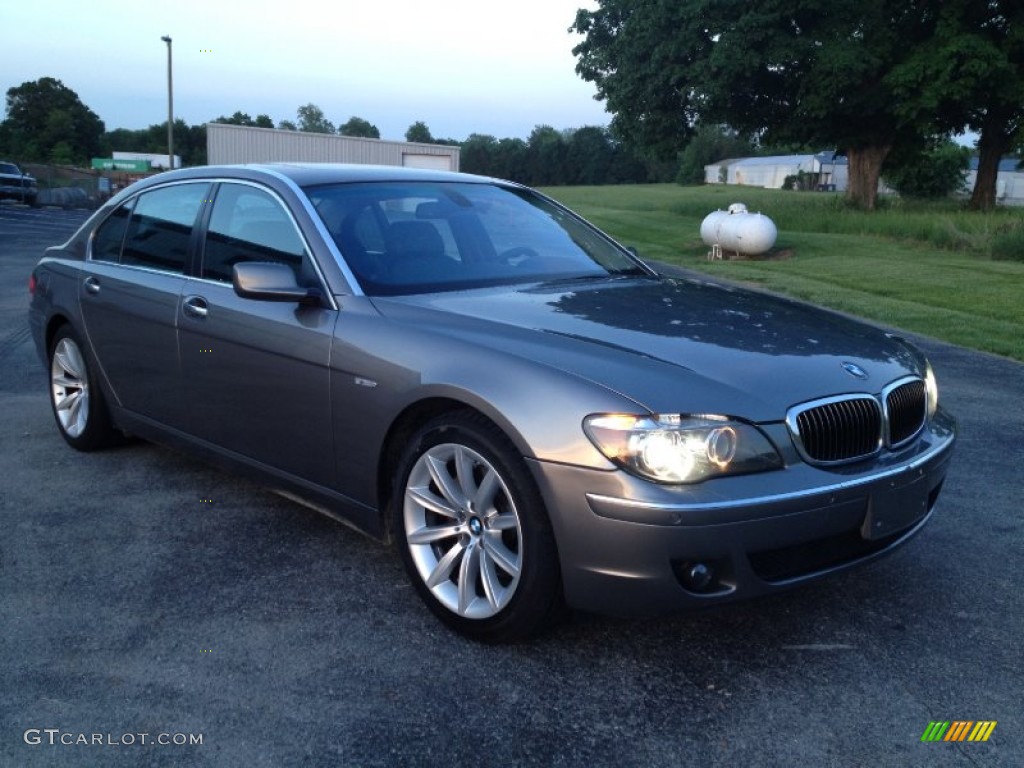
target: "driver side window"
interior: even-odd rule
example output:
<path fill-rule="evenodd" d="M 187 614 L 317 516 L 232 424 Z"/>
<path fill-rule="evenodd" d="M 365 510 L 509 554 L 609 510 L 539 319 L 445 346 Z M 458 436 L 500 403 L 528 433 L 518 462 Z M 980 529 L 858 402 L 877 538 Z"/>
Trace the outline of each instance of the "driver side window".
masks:
<path fill-rule="evenodd" d="M 290 217 L 280 202 L 268 192 L 252 186 L 225 182 L 221 184 L 214 202 L 204 246 L 201 276 L 206 279 L 231 283 L 234 264 L 250 261 L 284 263 L 293 269 L 300 284 L 309 285 L 316 282 L 305 245 Z"/>

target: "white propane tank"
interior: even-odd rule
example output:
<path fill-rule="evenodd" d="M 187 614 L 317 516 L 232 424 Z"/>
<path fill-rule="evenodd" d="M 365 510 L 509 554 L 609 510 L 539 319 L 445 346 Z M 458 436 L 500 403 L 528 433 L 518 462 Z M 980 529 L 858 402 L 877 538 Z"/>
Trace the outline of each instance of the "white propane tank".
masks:
<path fill-rule="evenodd" d="M 729 206 L 728 211 L 716 211 L 709 214 L 703 221 L 700 228 L 700 232 L 703 242 L 710 246 L 718 246 L 723 250 L 748 255 L 756 255 L 764 253 L 772 248 L 777 238 L 777 228 L 770 218 L 760 213 L 750 213 L 743 203 L 735 203 Z"/>
<path fill-rule="evenodd" d="M 726 211 L 716 210 L 708 215 L 702 222 L 700 229 L 700 235 L 705 244 L 711 245 L 720 242 L 719 228 L 721 224 L 729 215 Z"/>

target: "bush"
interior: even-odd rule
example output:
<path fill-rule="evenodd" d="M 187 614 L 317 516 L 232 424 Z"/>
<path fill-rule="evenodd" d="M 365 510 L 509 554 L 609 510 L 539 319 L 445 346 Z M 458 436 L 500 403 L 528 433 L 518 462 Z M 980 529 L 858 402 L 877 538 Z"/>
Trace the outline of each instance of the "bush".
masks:
<path fill-rule="evenodd" d="M 895 153 L 887 159 L 883 172 L 883 178 L 886 184 L 899 192 L 901 196 L 923 199 L 941 199 L 964 191 L 966 186 L 966 173 L 969 166 L 970 150 L 946 140 L 933 149 L 913 152 Z"/>
<path fill-rule="evenodd" d="M 701 125 L 686 147 L 679 155 L 679 164 L 676 182 L 681 185 L 703 184 L 705 180 L 704 166 L 724 159 L 750 156 L 756 152 L 752 142 L 724 126 L 710 125 Z M 721 178 L 721 173 L 726 170 L 724 166 L 720 170 L 720 181 L 724 183 L 726 179 Z"/>
<path fill-rule="evenodd" d="M 995 260 L 1001 260 L 1024 261 L 1024 226 L 1017 222 L 1015 225 L 1007 227 L 993 235 L 990 241 L 991 258 Z"/>
<path fill-rule="evenodd" d="M 800 171 L 798 174 L 786 176 L 783 182 L 782 189 L 792 191 L 804 191 L 811 190 L 818 177 L 816 174 Z"/>

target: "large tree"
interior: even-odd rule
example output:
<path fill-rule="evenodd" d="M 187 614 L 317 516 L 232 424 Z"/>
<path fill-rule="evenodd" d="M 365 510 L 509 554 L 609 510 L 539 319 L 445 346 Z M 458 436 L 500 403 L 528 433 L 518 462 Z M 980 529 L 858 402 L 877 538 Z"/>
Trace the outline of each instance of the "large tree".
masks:
<path fill-rule="evenodd" d="M 1001 158 L 1012 151 L 1024 136 L 1024 5 L 1018 0 L 944 0 L 939 11 L 934 35 L 914 50 L 892 75 L 899 107 L 909 121 L 930 121 L 938 133 L 956 133 L 967 129 L 978 133 L 979 168 L 971 199 L 972 208 L 987 209 L 995 205 L 998 168 Z"/>
<path fill-rule="evenodd" d="M 565 161 L 565 176 L 561 183 L 588 185 L 607 183 L 615 152 L 615 148 L 607 129 L 600 126 L 584 126 L 584 127 L 563 132 L 563 137 L 566 144 Z"/>
<path fill-rule="evenodd" d="M 345 136 L 356 137 L 371 138 L 380 139 L 380 132 L 378 128 L 368 121 L 357 116 L 352 116 L 343 124 L 339 126 L 338 133 Z"/>
<path fill-rule="evenodd" d="M 915 45 L 932 33 L 935 24 L 928 0 L 686 0 L 671 3 L 655 0 L 600 0 L 596 11 L 579 10 L 573 29 L 585 37 L 574 49 L 579 75 L 595 83 L 613 115 L 613 128 L 621 137 L 664 156 L 681 148 L 698 121 L 723 123 L 768 142 L 810 143 L 839 150 L 848 156 L 850 172 L 848 197 L 861 208 L 874 208 L 882 164 L 892 148 L 920 142 L 924 128 L 899 116 L 887 75 Z"/>
<path fill-rule="evenodd" d="M 69 161 L 86 162 L 101 151 L 104 124 L 96 114 L 83 103 L 75 92 L 56 79 L 45 77 L 35 81 L 30 81 L 9 89 L 6 96 L 6 118 L 2 124 L 2 138 L 5 152 L 17 158 L 28 160 L 65 162 Z"/>
<path fill-rule="evenodd" d="M 322 109 L 313 103 L 309 103 L 297 108 L 298 130 L 307 132 L 320 133 L 334 133 L 335 129 L 333 123 L 327 119 Z"/>
<path fill-rule="evenodd" d="M 274 128 L 274 122 L 267 114 L 258 114 L 254 120 L 248 113 L 237 111 L 229 117 L 221 116 L 211 121 L 215 123 L 229 124 L 252 127 Z"/>
<path fill-rule="evenodd" d="M 106 133 L 103 138 L 103 153 L 107 155 L 114 151 L 138 152 L 167 155 L 167 126 L 166 122 L 151 125 L 147 128 L 134 130 L 120 128 Z M 180 119 L 175 119 L 174 124 L 175 153 L 181 156 L 183 166 L 205 165 L 207 161 L 206 146 L 206 124 L 189 125 Z M 224 122 L 220 120 L 213 122 Z"/>
<path fill-rule="evenodd" d="M 234 114 L 229 117 L 221 115 L 210 122 L 221 124 L 227 124 L 252 127 L 255 127 L 255 122 L 249 114 L 237 110 Z"/>
<path fill-rule="evenodd" d="M 410 125 L 405 134 L 406 141 L 418 143 L 433 143 L 434 139 L 428 126 L 422 121 L 417 121 Z"/>
<path fill-rule="evenodd" d="M 543 185 L 564 184 L 566 176 L 566 142 L 562 132 L 549 125 L 536 125 L 527 140 L 526 169 L 530 184 Z"/>

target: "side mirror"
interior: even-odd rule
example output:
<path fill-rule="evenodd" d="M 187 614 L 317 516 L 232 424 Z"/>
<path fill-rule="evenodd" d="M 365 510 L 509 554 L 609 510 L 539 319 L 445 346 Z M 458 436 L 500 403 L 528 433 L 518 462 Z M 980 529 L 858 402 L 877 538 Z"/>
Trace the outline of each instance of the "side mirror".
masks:
<path fill-rule="evenodd" d="M 319 304 L 321 296 L 318 290 L 300 286 L 292 268 L 285 264 L 269 262 L 244 262 L 233 265 L 233 285 L 235 293 L 242 298 L 266 301 L 294 302 L 306 305 Z"/>

